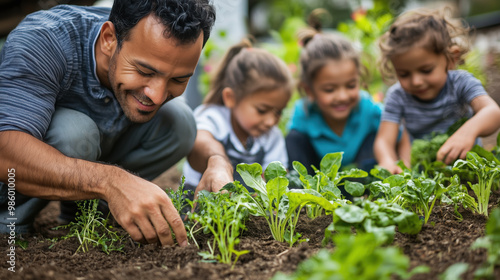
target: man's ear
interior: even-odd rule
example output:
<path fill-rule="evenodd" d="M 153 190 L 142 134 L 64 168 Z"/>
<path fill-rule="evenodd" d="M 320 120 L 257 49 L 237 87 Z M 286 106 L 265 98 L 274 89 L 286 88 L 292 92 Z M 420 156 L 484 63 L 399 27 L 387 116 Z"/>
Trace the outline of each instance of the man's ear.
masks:
<path fill-rule="evenodd" d="M 100 37 L 101 37 L 99 48 L 100 48 L 102 53 L 109 57 L 111 57 L 114 53 L 117 47 L 118 42 L 117 41 L 116 33 L 115 28 L 113 23 L 109 21 L 106 21 L 101 28 Z"/>
<path fill-rule="evenodd" d="M 222 98 L 225 106 L 231 109 L 232 108 L 236 105 L 236 97 L 234 92 L 231 88 L 227 87 L 225 87 L 222 92 Z"/>

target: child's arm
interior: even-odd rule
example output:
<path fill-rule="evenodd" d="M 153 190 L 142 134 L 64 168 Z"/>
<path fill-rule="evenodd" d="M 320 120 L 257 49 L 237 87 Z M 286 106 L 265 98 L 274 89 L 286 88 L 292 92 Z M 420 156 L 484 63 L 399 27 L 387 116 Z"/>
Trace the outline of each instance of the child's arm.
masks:
<path fill-rule="evenodd" d="M 400 140 L 398 141 L 397 146 L 397 154 L 399 157 L 407 167 L 411 168 L 411 144 L 410 137 L 406 129 L 403 129 Z"/>
<path fill-rule="evenodd" d="M 496 102 L 488 95 L 482 95 L 472 100 L 471 105 L 475 113 L 475 115 L 461 126 L 443 145 L 439 150 L 437 154 L 437 160 L 449 164 L 458 158 L 464 159 L 466 157 L 466 153 L 471 150 L 474 145 L 476 138 L 490 135 L 500 128 L 500 109 Z"/>
<path fill-rule="evenodd" d="M 203 174 L 195 192 L 195 197 L 200 190 L 207 190 L 213 192 L 217 192 L 226 184 L 233 181 L 233 168 L 231 163 L 227 156 L 224 148 L 222 144 L 216 140 L 210 132 L 205 130 L 198 130 L 194 146 L 187 159 L 192 168 Z"/>
<path fill-rule="evenodd" d="M 402 172 L 401 168 L 395 164 L 397 163 L 398 157 L 396 150 L 396 144 L 398 136 L 399 130 L 399 124 L 385 121 L 382 121 L 381 123 L 374 142 L 374 154 L 379 166 L 385 168 L 393 174 Z"/>

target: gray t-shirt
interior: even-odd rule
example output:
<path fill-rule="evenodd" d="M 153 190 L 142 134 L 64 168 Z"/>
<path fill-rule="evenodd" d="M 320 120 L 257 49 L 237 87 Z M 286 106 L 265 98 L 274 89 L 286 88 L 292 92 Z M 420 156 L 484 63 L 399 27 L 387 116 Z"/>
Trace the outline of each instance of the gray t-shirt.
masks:
<path fill-rule="evenodd" d="M 448 72 L 448 78 L 444 86 L 436 98 L 430 101 L 424 101 L 420 100 L 403 90 L 399 82 L 389 88 L 384 104 L 384 111 L 382 115 L 382 121 L 386 121 L 396 123 L 403 123 L 410 134 L 412 139 L 420 139 L 434 132 L 446 132 L 448 128 L 462 117 L 466 117 L 470 118 L 474 113 L 470 105 L 471 101 L 480 95 L 488 95 L 480 81 L 471 74 L 462 70 L 452 70 Z"/>
<path fill-rule="evenodd" d="M 258 163 L 265 169 L 270 162 L 274 161 L 280 161 L 285 167 L 288 166 L 288 157 L 286 149 L 284 137 L 277 126 L 272 127 L 270 131 L 256 138 L 249 137 L 248 141 L 245 148 L 236 135 L 231 125 L 230 115 L 230 111 L 227 107 L 218 105 L 199 105 L 194 112 L 198 130 L 205 130 L 210 132 L 216 140 L 220 142 L 224 146 L 226 153 L 232 164 L 234 169 L 234 179 L 243 183 L 239 175 L 236 171 L 236 165 L 239 163 Z M 185 178 L 185 183 L 193 186 L 197 186 L 202 174 L 194 170 L 186 160 L 183 167 L 183 171 Z"/>

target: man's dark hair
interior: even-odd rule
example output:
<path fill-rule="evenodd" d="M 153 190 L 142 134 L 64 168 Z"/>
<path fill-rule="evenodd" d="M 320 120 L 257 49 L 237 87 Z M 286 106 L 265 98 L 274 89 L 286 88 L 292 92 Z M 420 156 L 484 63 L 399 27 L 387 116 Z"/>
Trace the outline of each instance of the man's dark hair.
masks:
<path fill-rule="evenodd" d="M 211 29 L 215 21 L 215 9 L 209 2 L 209 0 L 115 0 L 108 20 L 114 24 L 118 43 L 118 49 L 120 49 L 123 41 L 127 40 L 131 29 L 143 18 L 152 13 L 165 27 L 164 35 L 168 38 L 173 37 L 178 40 L 181 44 L 194 43 L 198 38 L 201 32 L 203 32 L 203 47 L 209 38 Z"/>

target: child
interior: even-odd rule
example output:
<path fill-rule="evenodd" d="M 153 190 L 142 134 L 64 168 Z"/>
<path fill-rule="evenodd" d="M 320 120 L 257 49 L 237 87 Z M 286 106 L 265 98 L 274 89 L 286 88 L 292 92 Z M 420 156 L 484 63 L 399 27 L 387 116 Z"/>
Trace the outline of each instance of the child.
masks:
<path fill-rule="evenodd" d="M 471 118 L 447 140 L 437 153 L 437 160 L 450 164 L 458 158 L 465 158 L 466 154 L 474 145 L 478 137 L 493 134 L 500 126 L 500 109 L 493 99 L 489 97 L 479 80 L 466 71 L 454 70 L 455 64 L 468 51 L 467 36 L 468 29 L 463 27 L 461 22 L 455 21 L 448 16 L 448 10 L 435 11 L 423 8 L 401 14 L 381 38 L 379 45 L 382 52 L 381 70 L 384 78 L 390 78 L 395 74 L 398 82 L 388 89 L 381 125 L 375 141 L 375 154 L 379 165 L 394 173 L 400 173 L 401 169 L 395 163 L 399 157 L 409 166 L 410 160 L 410 148 L 398 156 L 394 148 L 399 124 L 404 124 L 412 139 L 419 139 L 434 132 L 444 132 L 454 123 L 462 117 Z"/>
<path fill-rule="evenodd" d="M 367 92 L 360 89 L 362 72 L 365 71 L 360 61 L 360 56 L 348 40 L 338 35 L 320 33 L 317 29 L 309 28 L 299 34 L 303 47 L 300 58 L 300 76 L 299 91 L 306 96 L 296 102 L 293 115 L 289 123 L 289 132 L 286 138 L 287 147 L 290 165 L 293 161 L 299 161 L 312 173 L 311 164 L 319 168 L 320 161 L 327 153 L 344 151 L 342 165 L 357 164 L 359 168 L 369 171 L 375 163 L 373 152 L 373 141 L 379 126 L 382 109 L 381 104 L 375 103 Z"/>
<path fill-rule="evenodd" d="M 288 161 L 284 138 L 280 130 L 276 125 L 279 121 L 283 110 L 290 99 L 293 86 L 291 74 L 283 61 L 265 50 L 253 48 L 248 40 L 244 40 L 243 42 L 230 48 L 222 62 L 203 104 L 196 108 L 194 113 L 197 124 L 198 133 L 208 132 L 224 146 L 226 154 L 233 166 L 234 172 L 234 179 L 243 182 L 236 170 L 236 165 L 240 163 L 260 163 L 264 170 L 271 161 L 280 161 L 287 167 Z M 196 171 L 186 162 L 183 169 L 185 180 L 185 189 L 194 190 L 198 184 L 202 174 Z"/>

